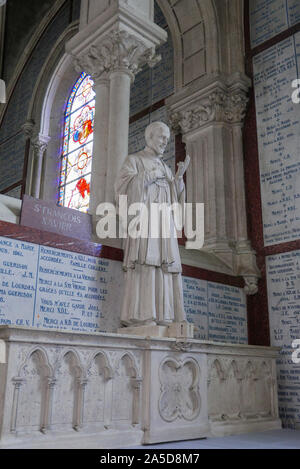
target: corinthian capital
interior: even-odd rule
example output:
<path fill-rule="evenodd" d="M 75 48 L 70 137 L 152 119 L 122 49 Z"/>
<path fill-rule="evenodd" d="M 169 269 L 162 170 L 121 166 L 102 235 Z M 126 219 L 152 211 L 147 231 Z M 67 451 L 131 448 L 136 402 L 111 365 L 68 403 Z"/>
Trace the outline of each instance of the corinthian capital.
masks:
<path fill-rule="evenodd" d="M 46 151 L 48 144 L 50 140 L 50 137 L 42 135 L 38 135 L 33 141 L 32 143 L 33 145 L 35 156 L 39 156 L 38 157 L 42 156 L 45 151 Z"/>
<path fill-rule="evenodd" d="M 154 48 L 146 48 L 142 41 L 125 31 L 112 31 L 103 39 L 99 45 L 93 45 L 84 53 L 79 56 L 73 56 L 75 69 L 79 72 L 85 71 L 92 76 L 93 80 L 97 81 L 115 71 L 121 70 L 129 73 L 133 78 L 140 70 L 147 63 L 151 68 L 159 62 L 161 56 L 156 56 Z"/>
<path fill-rule="evenodd" d="M 209 123 L 218 122 L 230 124 L 238 124 L 242 125 L 246 112 L 248 102 L 247 91 L 244 86 L 231 88 L 223 84 L 217 83 L 217 84 L 194 94 L 188 102 L 186 101 L 181 105 L 178 103 L 169 105 L 169 120 L 172 126 L 175 131 L 180 131 L 184 134 L 201 128 Z"/>

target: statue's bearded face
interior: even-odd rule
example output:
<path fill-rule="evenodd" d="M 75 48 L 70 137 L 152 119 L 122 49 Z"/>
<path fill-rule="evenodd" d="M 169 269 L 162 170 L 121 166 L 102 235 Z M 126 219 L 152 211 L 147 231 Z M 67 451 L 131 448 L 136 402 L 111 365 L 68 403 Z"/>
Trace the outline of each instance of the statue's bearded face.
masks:
<path fill-rule="evenodd" d="M 154 150 L 157 155 L 161 155 L 161 157 L 164 153 L 170 137 L 170 133 L 168 129 L 163 127 L 158 127 L 160 128 L 155 129 L 151 135 L 149 141 L 147 142 L 149 147 Z"/>

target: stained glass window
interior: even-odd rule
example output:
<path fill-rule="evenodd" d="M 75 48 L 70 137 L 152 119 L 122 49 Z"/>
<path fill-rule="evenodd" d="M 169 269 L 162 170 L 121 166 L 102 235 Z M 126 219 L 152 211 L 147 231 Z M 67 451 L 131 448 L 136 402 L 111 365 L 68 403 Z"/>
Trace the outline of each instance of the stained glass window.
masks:
<path fill-rule="evenodd" d="M 89 75 L 82 73 L 75 84 L 69 97 L 65 113 L 65 117 L 63 141 L 63 145 L 59 186 L 59 205 L 86 212 L 89 208 L 91 169 L 91 165 L 93 149 L 93 136 L 95 105 L 95 94 L 93 90 L 93 81 Z"/>

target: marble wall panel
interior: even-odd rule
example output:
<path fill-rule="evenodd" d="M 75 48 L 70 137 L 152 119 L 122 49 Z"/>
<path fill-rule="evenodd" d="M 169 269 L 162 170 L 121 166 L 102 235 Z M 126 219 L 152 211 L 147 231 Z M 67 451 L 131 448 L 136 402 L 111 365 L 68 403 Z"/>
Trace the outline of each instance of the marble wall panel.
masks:
<path fill-rule="evenodd" d="M 276 36 L 295 24 L 299 23 L 300 19 L 300 4 L 298 0 L 250 0 L 250 18 L 251 40 L 251 44 L 253 48 Z"/>
<path fill-rule="evenodd" d="M 300 364 L 293 363 L 292 357 L 293 349 L 292 344 L 294 340 L 300 339 L 300 251 L 291 251 L 293 252 L 279 254 L 267 257 L 267 266 L 268 292 L 271 345 L 281 347 L 280 356 L 277 362 L 278 389 L 280 418 L 281 418 L 285 427 L 295 428 L 300 429 Z"/>
<path fill-rule="evenodd" d="M 140 73 L 136 77 L 133 86 L 131 87 L 130 106 L 130 115 L 133 116 L 154 104 L 164 99 L 173 94 L 174 90 L 174 52 L 171 34 L 163 14 L 158 6 L 155 1 L 155 23 L 168 32 L 168 41 L 156 49 L 156 53 L 161 56 L 161 61 L 152 69 L 148 67 L 144 67 Z"/>
<path fill-rule="evenodd" d="M 246 299 L 245 294 L 241 288 L 234 287 L 198 279 L 183 277 L 184 303 L 188 321 L 195 324 L 195 338 L 203 340 L 208 340 L 220 342 L 224 342 L 248 344 L 247 325 L 247 316 Z"/>
<path fill-rule="evenodd" d="M 33 244 L 0 237 L 0 325 L 9 325 L 13 324 L 21 326 L 32 326 L 32 315 L 36 289 L 37 277 L 37 266 L 39 251 L 39 246 Z"/>
<path fill-rule="evenodd" d="M 264 232 L 264 242 L 266 246 L 292 241 L 300 238 L 300 164 L 299 160 L 300 140 L 299 136 L 300 126 L 300 119 L 299 104 L 292 102 L 292 81 L 300 77 L 299 70 L 300 33 L 285 40 L 255 56 L 253 60 L 259 155 L 261 186 Z"/>
<path fill-rule="evenodd" d="M 0 325 L 10 324 L 52 330 L 56 329 L 80 332 L 115 332 L 120 326 L 119 318 L 121 309 L 123 286 L 122 262 L 95 257 L 46 246 L 42 246 L 0 236 Z M 189 277 L 183 277 L 184 302 L 188 321 L 194 323 L 196 327 L 195 338 L 234 343 L 247 343 L 246 301 L 243 289 Z"/>

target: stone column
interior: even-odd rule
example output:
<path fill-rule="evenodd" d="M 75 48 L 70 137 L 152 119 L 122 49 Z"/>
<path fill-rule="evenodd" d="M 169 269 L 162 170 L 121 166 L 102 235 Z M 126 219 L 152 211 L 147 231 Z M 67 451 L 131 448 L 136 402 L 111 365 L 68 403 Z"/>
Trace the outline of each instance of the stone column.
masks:
<path fill-rule="evenodd" d="M 146 64 L 153 67 L 160 58 L 155 56 L 155 48 L 167 40 L 167 33 L 153 22 L 153 1 L 142 2 L 138 0 L 115 0 L 111 2 L 101 3 L 83 0 L 81 14 L 79 33 L 70 40 L 66 47 L 67 53 L 73 56 L 75 67 L 78 72 L 84 71 L 89 74 L 95 82 L 96 99 L 91 191 L 90 214 L 95 215 L 97 206 L 101 202 L 114 202 L 114 185 L 117 174 L 128 152 L 129 113 L 130 101 L 130 87 L 137 72 Z"/>
<path fill-rule="evenodd" d="M 125 69 L 121 70 L 122 69 L 112 72 L 110 79 L 110 91 L 109 124 L 108 164 L 106 182 L 106 201 L 113 202 L 114 200 L 114 185 L 116 177 L 128 153 L 129 114 L 130 100 L 130 87 L 133 80 L 132 74 Z"/>
<path fill-rule="evenodd" d="M 133 391 L 133 405 L 132 420 L 132 424 L 135 425 L 139 424 L 141 418 L 140 414 L 140 410 L 141 390 L 142 378 L 132 378 L 131 383 Z"/>
<path fill-rule="evenodd" d="M 13 398 L 12 410 L 11 419 L 11 425 L 10 430 L 13 434 L 14 433 L 16 432 L 17 420 L 18 405 L 19 399 L 19 395 L 22 384 L 25 382 L 24 378 L 17 377 L 12 379 L 14 387 Z"/>
<path fill-rule="evenodd" d="M 255 254 L 252 250 L 247 235 L 247 227 L 244 176 L 243 159 L 242 129 L 248 101 L 247 94 L 250 83 L 246 77 L 237 76 L 229 80 L 221 78 L 212 82 L 207 86 L 187 97 L 173 98 L 169 99 L 169 113 L 171 122 L 176 131 L 182 133 L 187 152 L 191 158 L 191 163 L 187 173 L 187 202 L 204 203 L 205 221 L 205 239 L 204 250 L 217 258 L 235 275 L 244 276 L 246 283 L 245 293 L 256 293 L 255 286 L 260 275 L 256 265 Z"/>
<path fill-rule="evenodd" d="M 48 142 L 49 144 L 50 137 L 39 134 L 33 141 L 33 169 L 32 176 L 31 195 L 36 198 L 40 197 L 41 180 L 43 163 L 44 154 L 47 148 Z"/>
<path fill-rule="evenodd" d="M 53 399 L 54 391 L 57 380 L 54 378 L 50 377 L 46 377 L 46 390 L 44 406 L 43 421 L 41 430 L 43 434 L 52 429 L 52 415 Z"/>
<path fill-rule="evenodd" d="M 89 381 L 85 378 L 77 378 L 76 385 L 77 383 L 77 399 L 75 405 L 76 406 L 75 411 L 75 415 L 74 430 L 79 431 L 81 430 L 83 426 L 84 414 L 84 401 L 85 389 L 88 382 Z"/>
<path fill-rule="evenodd" d="M 94 90 L 96 95 L 95 98 L 95 110 L 94 131 L 93 150 L 92 165 L 90 202 L 89 213 L 96 214 L 97 205 L 105 200 L 105 189 L 107 170 L 108 133 L 109 119 L 109 81 L 108 76 L 105 75 L 97 80 L 95 80 Z"/>

